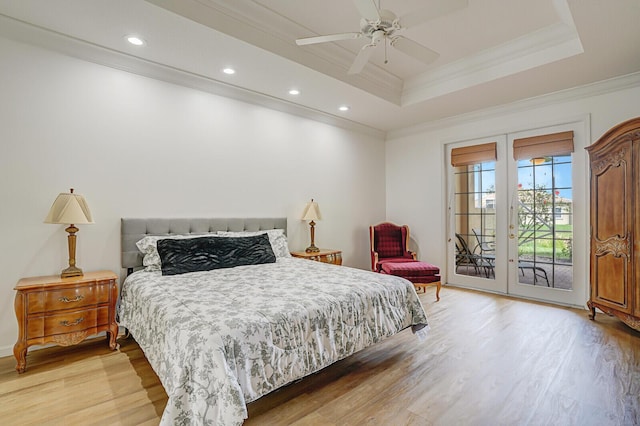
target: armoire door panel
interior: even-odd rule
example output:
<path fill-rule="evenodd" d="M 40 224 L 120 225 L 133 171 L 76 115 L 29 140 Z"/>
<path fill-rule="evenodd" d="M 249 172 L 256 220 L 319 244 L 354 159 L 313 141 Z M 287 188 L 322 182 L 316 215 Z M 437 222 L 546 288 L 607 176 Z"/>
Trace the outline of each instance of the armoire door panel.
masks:
<path fill-rule="evenodd" d="M 617 308 L 625 312 L 629 312 L 628 297 L 626 293 L 627 286 L 625 284 L 627 277 L 627 259 L 624 257 L 616 257 L 608 253 L 607 255 L 596 257 L 596 277 L 597 275 L 596 299 L 600 302 Z"/>
<path fill-rule="evenodd" d="M 625 236 L 628 232 L 628 212 L 629 206 L 624 203 L 628 198 L 627 182 L 630 181 L 627 164 L 624 160 L 616 165 L 611 165 L 602 171 L 602 173 L 595 176 L 596 216 L 596 232 L 595 237 L 600 240 L 605 240 L 613 236 Z"/>

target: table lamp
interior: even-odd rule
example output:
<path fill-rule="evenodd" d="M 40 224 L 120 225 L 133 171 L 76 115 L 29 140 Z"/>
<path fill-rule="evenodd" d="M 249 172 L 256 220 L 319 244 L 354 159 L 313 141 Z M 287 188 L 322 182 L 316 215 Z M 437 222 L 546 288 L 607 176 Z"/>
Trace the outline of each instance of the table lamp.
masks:
<path fill-rule="evenodd" d="M 90 224 L 94 223 L 88 206 L 83 196 L 75 193 L 72 187 L 69 193 L 60 193 L 54 202 L 44 222 L 52 224 L 65 224 L 69 225 L 65 230 L 69 233 L 68 238 L 69 262 L 69 267 L 63 270 L 61 274 L 62 278 L 78 276 L 83 276 L 82 270 L 76 266 L 75 254 L 76 250 L 76 233 L 80 230 L 74 225 L 79 224 Z"/>
<path fill-rule="evenodd" d="M 311 239 L 311 245 L 304 250 L 307 252 L 318 252 L 321 250 L 314 245 L 315 229 L 315 220 L 321 220 L 321 216 L 317 201 L 316 203 L 313 199 L 308 203 L 306 205 L 304 211 L 302 215 L 302 220 L 309 220 Z"/>

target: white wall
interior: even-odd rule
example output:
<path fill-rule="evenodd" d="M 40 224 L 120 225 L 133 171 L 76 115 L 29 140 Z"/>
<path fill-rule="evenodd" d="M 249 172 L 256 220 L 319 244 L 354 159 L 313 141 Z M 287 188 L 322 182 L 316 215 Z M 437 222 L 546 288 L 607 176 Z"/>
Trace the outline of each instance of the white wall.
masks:
<path fill-rule="evenodd" d="M 56 274 L 68 264 L 65 226 L 42 223 L 56 195 L 72 187 L 87 198 L 96 224 L 79 226 L 77 263 L 84 270 L 110 269 L 120 273 L 120 217 L 288 217 L 290 249 L 303 249 L 309 242 L 308 225 L 298 219 L 306 201 L 313 197 L 318 201 L 324 218 L 316 227 L 317 246 L 343 249 L 344 265 L 369 268 L 368 225 L 385 219 L 384 140 L 298 117 L 70 58 L 50 51 L 0 38 L 0 263 L 0 356 L 9 354 L 18 334 L 13 307 L 14 285 L 21 277 Z"/>
<path fill-rule="evenodd" d="M 509 107 L 501 107 L 499 112 L 471 118 L 453 120 L 448 125 L 433 123 L 429 129 L 410 131 L 406 129 L 396 135 L 389 135 L 386 146 L 386 181 L 387 218 L 392 222 L 410 224 L 412 240 L 420 254 L 420 259 L 439 265 L 442 272 L 446 271 L 446 189 L 445 144 L 453 142 L 514 132 L 573 121 L 589 114 L 591 126 L 590 133 L 591 140 L 575 147 L 576 167 L 581 168 L 588 181 L 587 156 L 583 148 L 596 140 L 606 131 L 618 123 L 640 115 L 640 83 L 630 88 L 598 95 L 584 96 L 585 88 L 580 88 L 581 97 L 570 92 L 565 95 L 573 100 L 558 101 L 542 106 L 522 107 L 522 103 L 513 106 L 514 112 L 509 112 Z M 588 245 L 588 205 L 575 206 L 574 214 L 585 214 L 586 229 L 575 230 L 582 233 L 582 240 Z M 588 258 L 580 266 L 584 269 L 580 275 L 588 280 Z M 588 182 L 573 183 L 588 194 Z M 558 95 L 548 96 L 556 100 Z M 536 105 L 545 103 L 541 99 Z"/>

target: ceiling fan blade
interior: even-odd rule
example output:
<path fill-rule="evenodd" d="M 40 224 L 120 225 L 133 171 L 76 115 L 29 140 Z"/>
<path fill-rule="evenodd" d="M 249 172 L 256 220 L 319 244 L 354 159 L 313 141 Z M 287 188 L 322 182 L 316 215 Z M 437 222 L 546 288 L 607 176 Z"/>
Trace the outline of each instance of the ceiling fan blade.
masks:
<path fill-rule="evenodd" d="M 358 54 L 348 72 L 351 75 L 360 73 L 368 61 L 373 51 L 376 46 L 375 44 L 370 44 L 363 46 Z"/>
<path fill-rule="evenodd" d="M 398 35 L 391 40 L 391 46 L 404 53 L 426 64 L 428 64 L 434 61 L 439 57 L 439 53 L 436 52 L 412 40 Z"/>
<path fill-rule="evenodd" d="M 409 13 L 401 17 L 399 20 L 400 25 L 404 28 L 410 28 L 414 26 L 422 24 L 436 18 L 464 8 L 468 7 L 468 0 L 427 0 L 428 6 Z"/>
<path fill-rule="evenodd" d="M 355 39 L 362 37 L 362 33 L 341 33 L 329 35 L 319 36 L 297 39 L 296 42 L 297 45 L 306 45 L 320 43 L 338 41 L 342 40 Z"/>
<path fill-rule="evenodd" d="M 376 5 L 375 0 L 354 0 L 355 5 L 359 12 L 361 16 L 370 21 L 378 21 L 381 19 L 380 16 L 379 11 Z"/>

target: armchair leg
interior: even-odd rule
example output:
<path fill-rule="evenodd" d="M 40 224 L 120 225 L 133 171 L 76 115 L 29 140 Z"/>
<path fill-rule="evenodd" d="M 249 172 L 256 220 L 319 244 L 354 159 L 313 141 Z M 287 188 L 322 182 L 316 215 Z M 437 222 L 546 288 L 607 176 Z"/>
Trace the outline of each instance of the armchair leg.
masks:
<path fill-rule="evenodd" d="M 416 290 L 421 289 L 423 293 L 426 293 L 426 287 L 430 285 L 436 285 L 436 301 L 440 301 L 440 297 L 439 295 L 441 288 L 441 281 L 436 281 L 438 282 L 422 283 L 414 283 L 414 288 L 415 286 Z"/>

